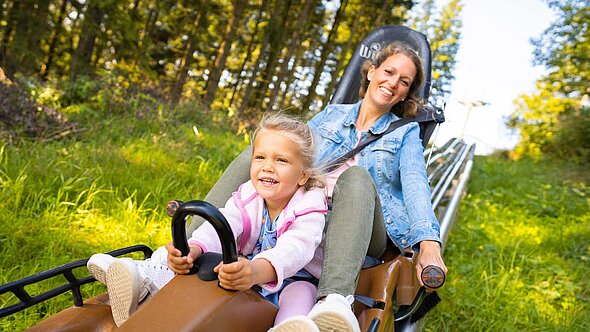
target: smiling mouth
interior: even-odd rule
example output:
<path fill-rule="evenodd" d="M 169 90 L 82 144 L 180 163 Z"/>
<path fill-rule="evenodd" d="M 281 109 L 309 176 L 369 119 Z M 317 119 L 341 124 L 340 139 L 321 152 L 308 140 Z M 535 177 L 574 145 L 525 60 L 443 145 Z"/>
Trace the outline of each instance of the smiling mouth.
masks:
<path fill-rule="evenodd" d="M 279 182 L 273 179 L 267 178 L 261 178 L 263 179 L 259 179 L 259 181 L 265 184 L 275 184 Z"/>
<path fill-rule="evenodd" d="M 387 88 L 381 87 L 378 89 L 383 93 L 389 96 L 393 96 L 393 93 L 389 90 Z"/>

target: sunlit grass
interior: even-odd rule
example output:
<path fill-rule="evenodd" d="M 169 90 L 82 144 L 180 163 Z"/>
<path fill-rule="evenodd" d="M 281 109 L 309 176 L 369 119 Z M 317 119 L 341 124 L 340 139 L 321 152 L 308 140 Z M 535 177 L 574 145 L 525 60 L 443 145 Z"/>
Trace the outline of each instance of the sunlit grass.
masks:
<path fill-rule="evenodd" d="M 427 316 L 426 330 L 434 331 L 590 331 L 590 228 L 589 191 L 586 185 L 589 175 L 585 170 L 547 159 L 540 164 L 525 160 L 515 162 L 501 159 L 480 157 L 476 159 L 468 194 L 462 202 L 461 215 L 455 228 L 451 233 L 445 251 L 445 260 L 449 268 L 448 284 L 440 291 L 443 302 Z"/>
<path fill-rule="evenodd" d="M 117 116 L 104 118 L 94 117 L 88 124 L 88 130 L 78 137 L 44 143 L 24 141 L 16 145 L 0 145 L 0 283 L 3 284 L 102 252 L 140 243 L 155 248 L 170 241 L 170 218 L 165 215 L 164 206 L 169 199 L 202 199 L 227 165 L 248 143 L 241 137 L 236 137 L 233 133 L 203 125 L 197 137 L 190 124 L 185 125 L 160 119 L 136 119 L 132 117 Z M 0 330 L 21 330 L 73 304 L 71 294 L 61 296 L 0 320 Z M 53 288 L 65 282 L 63 278 L 55 278 L 26 288 L 34 295 Z M 95 283 L 81 287 L 85 298 L 105 291 L 104 286 Z M 18 302 L 12 295 L 0 295 L 0 308 Z M 84 268 L 76 274 L 88 275 Z"/>
<path fill-rule="evenodd" d="M 164 212 L 164 205 L 170 198 L 187 199 L 202 199 L 226 166 L 248 143 L 247 138 L 188 119 L 182 121 L 162 118 L 140 119 L 121 116 L 101 116 L 91 110 L 85 109 L 78 113 L 87 130 L 77 137 L 44 143 L 30 142 L 0 146 L 0 283 L 4 284 L 93 254 L 140 243 L 154 248 L 169 241 L 169 219 Z M 587 171 L 552 161 L 538 163 L 478 157 L 476 161 L 467 195 L 462 202 L 460 218 L 446 245 L 445 260 L 450 270 L 447 283 L 440 292 L 443 302 L 427 316 L 426 330 L 432 331 L 590 331 L 590 193 Z M 71 305 L 71 295 L 64 295 L 0 320 L 0 330 L 21 330 Z M 33 292 L 40 292 L 59 285 L 64 280 L 51 280 L 29 288 Z M 85 298 L 104 291 L 104 286 L 93 283 L 82 288 Z M 0 296 L 0 306 L 6 306 L 17 301 L 9 296 Z M 81 268 L 79 275 L 88 274 Z"/>

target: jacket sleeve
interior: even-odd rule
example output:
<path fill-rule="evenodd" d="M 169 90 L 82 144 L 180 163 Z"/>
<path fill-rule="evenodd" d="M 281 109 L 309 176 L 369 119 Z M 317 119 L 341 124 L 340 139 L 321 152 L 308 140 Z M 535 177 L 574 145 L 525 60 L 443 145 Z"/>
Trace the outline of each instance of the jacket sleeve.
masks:
<path fill-rule="evenodd" d="M 315 252 L 322 240 L 325 221 L 326 205 L 323 191 L 319 190 L 313 194 L 314 199 L 318 204 L 314 206 L 308 207 L 309 211 L 317 211 L 298 216 L 278 238 L 275 247 L 269 250 L 264 251 L 255 256 L 252 260 L 259 259 L 267 259 L 273 266 L 277 275 L 277 281 L 261 285 L 262 287 L 270 292 L 275 292 L 281 289 L 284 279 L 292 276 L 305 267 L 314 257 Z"/>
<path fill-rule="evenodd" d="M 441 243 L 440 234 L 440 227 L 432 208 L 430 187 L 428 181 L 423 153 L 423 147 L 419 137 L 419 125 L 413 125 L 405 134 L 400 150 L 400 159 L 399 168 L 404 204 L 406 208 L 410 225 L 410 237 L 409 246 L 413 246 L 424 240 L 432 240 Z"/>
<path fill-rule="evenodd" d="M 204 253 L 207 252 L 214 252 L 221 253 L 221 245 L 219 237 L 212 225 L 208 222 L 204 222 L 201 226 L 194 231 L 189 239 L 189 244 L 195 244 L 200 246 Z M 222 213 L 229 223 L 236 241 L 242 232 L 242 220 L 241 215 L 232 198 L 230 198 L 226 203 L 224 207 L 219 210 Z"/>

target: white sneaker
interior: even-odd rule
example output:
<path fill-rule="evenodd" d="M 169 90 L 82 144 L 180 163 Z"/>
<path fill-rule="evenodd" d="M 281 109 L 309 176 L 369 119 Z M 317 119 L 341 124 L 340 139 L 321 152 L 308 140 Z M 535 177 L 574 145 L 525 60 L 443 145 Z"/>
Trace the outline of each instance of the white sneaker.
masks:
<path fill-rule="evenodd" d="M 176 274 L 172 271 L 164 264 L 157 259 L 150 258 L 142 261 L 134 261 L 140 274 L 142 278 L 146 278 L 152 281 L 154 288 L 150 289 L 151 295 L 153 295 L 160 289 L 170 281 Z"/>
<path fill-rule="evenodd" d="M 299 316 L 294 316 L 289 318 L 285 320 L 279 324 L 271 328 L 268 332 L 320 332 L 320 329 L 316 325 L 309 317 L 301 315 L 297 315 Z"/>
<path fill-rule="evenodd" d="M 115 323 L 119 326 L 123 324 L 137 309 L 140 301 L 149 297 L 151 291 L 157 290 L 152 281 L 148 278 L 141 276 L 135 261 L 129 260 L 116 260 L 108 269 L 106 275 L 106 284 L 109 296 L 112 313 Z"/>
<path fill-rule="evenodd" d="M 329 294 L 323 301 L 319 301 L 311 310 L 307 317 L 312 319 L 318 327 L 320 331 L 324 332 L 331 331 L 341 331 L 360 332 L 360 328 L 351 306 L 354 301 L 354 297 L 352 294 L 345 297 L 339 294 L 333 293 L 335 294 Z"/>
<path fill-rule="evenodd" d="M 98 253 L 100 254 L 95 254 L 90 257 L 87 263 L 87 267 L 92 276 L 98 281 L 103 284 L 106 284 L 106 274 L 108 269 L 111 265 L 117 258 L 107 254 Z"/>

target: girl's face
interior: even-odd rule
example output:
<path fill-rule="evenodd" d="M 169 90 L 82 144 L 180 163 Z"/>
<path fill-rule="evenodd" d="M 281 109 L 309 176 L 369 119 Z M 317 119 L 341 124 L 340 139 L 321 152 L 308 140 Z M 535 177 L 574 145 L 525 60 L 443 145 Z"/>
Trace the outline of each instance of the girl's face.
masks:
<path fill-rule="evenodd" d="M 387 111 L 401 100 L 405 99 L 416 74 L 416 67 L 410 58 L 402 54 L 394 54 L 386 59 L 379 67 L 371 66 L 366 76 L 370 82 L 364 99 L 368 98 L 379 107 Z"/>
<path fill-rule="evenodd" d="M 261 130 L 256 137 L 254 143 L 253 154 L 250 171 L 250 178 L 256 190 L 265 201 L 269 209 L 277 209 L 281 210 L 285 207 L 299 187 L 305 185 L 309 176 L 306 174 L 298 145 L 285 135 L 278 131 L 270 130 Z"/>

